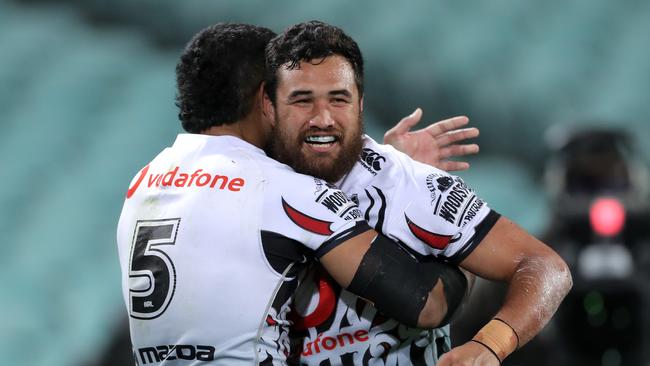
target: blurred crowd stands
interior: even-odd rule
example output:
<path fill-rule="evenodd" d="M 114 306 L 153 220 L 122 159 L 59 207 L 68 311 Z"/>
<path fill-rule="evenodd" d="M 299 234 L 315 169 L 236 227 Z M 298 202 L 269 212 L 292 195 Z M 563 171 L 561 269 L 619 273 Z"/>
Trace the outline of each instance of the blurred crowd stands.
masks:
<path fill-rule="evenodd" d="M 0 351 L 2 364 L 36 366 L 97 366 L 124 314 L 115 241 L 116 225 L 125 191 L 132 176 L 181 131 L 174 102 L 174 65 L 184 43 L 203 26 L 221 21 L 256 23 L 278 31 L 295 22 L 317 18 L 341 26 L 359 42 L 366 59 L 366 132 L 379 139 L 383 131 L 420 105 L 428 122 L 464 113 L 481 131 L 481 155 L 471 158 L 472 169 L 461 174 L 494 207 L 535 233 L 541 233 L 551 221 L 551 208 L 544 194 L 543 175 L 548 149 L 543 135 L 554 124 L 607 126 L 629 131 L 637 141 L 650 141 L 650 131 L 645 120 L 650 113 L 650 50 L 644 37 L 650 32 L 650 2 L 635 0 L 620 2 L 600 0 L 529 2 L 504 1 L 447 3 L 418 0 L 400 5 L 367 0 L 352 2 L 239 1 L 105 0 L 14 1 L 0 0 L 0 169 L 0 231 L 4 250 L 0 263 Z M 650 144 L 639 144 L 639 159 L 646 164 L 650 161 Z"/>

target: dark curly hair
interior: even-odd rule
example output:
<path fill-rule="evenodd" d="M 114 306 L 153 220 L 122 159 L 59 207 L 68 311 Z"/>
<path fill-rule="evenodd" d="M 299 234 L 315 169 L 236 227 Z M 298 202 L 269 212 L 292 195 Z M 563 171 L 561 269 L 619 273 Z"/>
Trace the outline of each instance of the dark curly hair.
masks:
<path fill-rule="evenodd" d="M 289 70 L 298 68 L 301 61 L 309 61 L 321 59 L 333 55 L 339 55 L 345 57 L 352 67 L 355 75 L 355 81 L 360 95 L 363 95 L 363 58 L 357 43 L 340 28 L 320 21 L 310 21 L 291 26 L 271 40 L 266 47 L 266 63 L 267 73 L 265 87 L 265 91 L 274 104 L 276 100 L 277 78 L 277 71 L 283 65 L 288 63 Z"/>
<path fill-rule="evenodd" d="M 208 27 L 197 33 L 187 45 L 176 67 L 177 89 L 176 105 L 180 108 L 179 116 L 184 130 L 191 133 L 199 133 L 213 126 L 232 123 L 245 117 L 252 109 L 253 97 L 264 79 L 264 51 L 267 44 L 276 34 L 269 29 L 247 24 L 238 24 L 220 23 Z"/>

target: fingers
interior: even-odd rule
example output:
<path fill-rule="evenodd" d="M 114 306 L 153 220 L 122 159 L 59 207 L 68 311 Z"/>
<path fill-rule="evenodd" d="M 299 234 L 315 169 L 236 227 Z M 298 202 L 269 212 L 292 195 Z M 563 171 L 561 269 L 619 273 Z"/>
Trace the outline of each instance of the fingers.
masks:
<path fill-rule="evenodd" d="M 466 162 L 448 161 L 440 161 L 437 163 L 437 167 L 448 172 L 455 171 L 462 171 L 466 170 L 470 168 L 470 164 Z"/>
<path fill-rule="evenodd" d="M 461 161 L 443 160 L 453 157 L 465 156 L 466 155 L 475 154 L 479 152 L 479 146 L 476 144 L 468 144 L 464 145 L 454 145 L 439 149 L 439 160 L 436 165 L 437 167 L 446 171 L 461 171 L 469 169 L 470 165 L 468 162 Z"/>
<path fill-rule="evenodd" d="M 404 133 L 408 132 L 411 128 L 419 122 L 422 116 L 422 109 L 417 107 L 414 112 L 407 116 L 401 119 L 389 132 Z"/>
<path fill-rule="evenodd" d="M 439 154 L 441 159 L 446 159 L 452 157 L 456 157 L 474 154 L 478 153 L 480 149 L 477 144 L 457 144 L 449 146 L 440 149 Z"/>
<path fill-rule="evenodd" d="M 479 137 L 479 130 L 473 127 L 469 128 L 455 130 L 444 133 L 434 137 L 439 146 L 444 146 L 448 145 L 464 140 Z"/>
<path fill-rule="evenodd" d="M 411 114 L 403 118 L 393 127 L 387 131 L 384 135 L 384 143 L 394 145 L 399 143 L 400 139 L 404 138 L 411 128 L 415 125 L 420 121 L 422 115 L 422 111 L 420 108 L 416 108 L 416 110 Z"/>
<path fill-rule="evenodd" d="M 434 123 L 430 125 L 423 129 L 425 131 L 429 133 L 434 137 L 459 128 L 468 124 L 469 122 L 469 118 L 465 116 L 457 116 L 451 118 Z"/>

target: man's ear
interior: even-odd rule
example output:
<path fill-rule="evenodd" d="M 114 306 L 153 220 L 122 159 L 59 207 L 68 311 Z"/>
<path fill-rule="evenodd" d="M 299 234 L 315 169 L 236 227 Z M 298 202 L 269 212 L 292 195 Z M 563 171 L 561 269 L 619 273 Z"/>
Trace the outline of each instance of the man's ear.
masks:
<path fill-rule="evenodd" d="M 361 95 L 360 102 L 360 112 L 363 112 L 363 107 L 364 95 Z"/>
<path fill-rule="evenodd" d="M 272 126 L 275 126 L 275 109 L 273 104 L 268 95 L 264 90 L 265 83 L 262 83 L 260 89 L 261 87 L 262 101 L 262 113 L 265 118 L 270 122 Z"/>

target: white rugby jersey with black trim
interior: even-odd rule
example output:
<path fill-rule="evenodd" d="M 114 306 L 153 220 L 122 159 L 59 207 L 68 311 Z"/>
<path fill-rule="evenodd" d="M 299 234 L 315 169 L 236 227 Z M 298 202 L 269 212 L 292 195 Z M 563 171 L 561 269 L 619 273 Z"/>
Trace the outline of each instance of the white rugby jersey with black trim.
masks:
<path fill-rule="evenodd" d="M 134 356 L 138 365 L 284 365 L 289 351 L 287 314 L 291 296 L 297 284 L 296 274 L 309 256 L 320 257 L 341 242 L 369 229 L 356 205 L 337 189 L 320 180 L 293 172 L 289 167 L 267 157 L 263 151 L 235 137 L 180 134 L 171 148 L 165 149 L 132 179 L 118 225 L 117 240 L 122 276 L 123 297 L 128 311 Z"/>
<path fill-rule="evenodd" d="M 339 182 L 340 188 L 354 201 L 358 203 L 366 221 L 373 227 L 399 243 L 408 252 L 418 259 L 432 256 L 458 264 L 477 246 L 500 216 L 490 209 L 460 178 L 433 167 L 416 162 L 388 145 L 380 145 L 366 135 L 360 159 L 349 174 Z M 292 352 L 291 363 L 296 364 L 327 366 L 342 365 L 435 365 L 441 354 L 450 350 L 449 326 L 429 331 L 407 327 L 392 319 L 385 318 L 371 305 L 340 287 L 321 269 L 315 268 L 298 287 L 291 317 L 294 322 L 291 330 Z"/>

